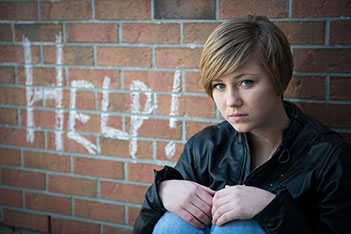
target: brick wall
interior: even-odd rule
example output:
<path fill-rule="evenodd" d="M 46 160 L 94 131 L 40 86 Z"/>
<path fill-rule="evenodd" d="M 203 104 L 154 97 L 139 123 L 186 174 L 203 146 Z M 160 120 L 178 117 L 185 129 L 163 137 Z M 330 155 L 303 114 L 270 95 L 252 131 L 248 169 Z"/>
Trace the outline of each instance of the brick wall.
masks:
<path fill-rule="evenodd" d="M 220 121 L 220 116 L 211 100 L 205 95 L 199 83 L 199 58 L 203 44 L 209 33 L 220 23 L 234 16 L 252 14 L 268 16 L 286 33 L 291 43 L 295 61 L 294 77 L 286 94 L 287 98 L 296 103 L 307 113 L 338 132 L 351 142 L 351 16 L 351 8 L 346 0 L 318 0 L 314 1 L 296 0 L 247 1 L 231 0 L 65 0 L 60 1 L 38 0 L 0 0 L 0 207 L 1 224 L 42 232 L 61 233 L 129 233 L 140 208 L 146 188 L 152 181 L 154 168 L 159 169 L 165 164 L 174 165 L 187 139 L 193 134 L 205 126 Z"/>

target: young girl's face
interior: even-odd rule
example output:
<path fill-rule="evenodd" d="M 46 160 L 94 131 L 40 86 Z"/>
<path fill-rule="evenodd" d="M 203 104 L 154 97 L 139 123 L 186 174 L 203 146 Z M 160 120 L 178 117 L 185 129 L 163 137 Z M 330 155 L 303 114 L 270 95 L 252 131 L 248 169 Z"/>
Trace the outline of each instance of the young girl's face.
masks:
<path fill-rule="evenodd" d="M 212 90 L 213 98 L 222 116 L 239 132 L 246 132 L 265 131 L 275 126 L 274 124 L 281 119 L 282 115 L 281 109 L 282 105 L 282 100 L 273 87 L 272 82 L 269 76 L 264 70 L 255 57 L 251 57 L 242 67 L 230 74 L 224 76 L 212 82 Z"/>

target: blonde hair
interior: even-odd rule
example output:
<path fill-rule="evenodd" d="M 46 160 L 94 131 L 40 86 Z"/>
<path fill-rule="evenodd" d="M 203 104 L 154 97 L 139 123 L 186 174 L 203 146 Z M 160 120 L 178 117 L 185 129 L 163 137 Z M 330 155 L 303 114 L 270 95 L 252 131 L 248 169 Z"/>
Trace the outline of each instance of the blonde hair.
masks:
<path fill-rule="evenodd" d="M 293 69 L 293 60 L 289 43 L 283 32 L 267 18 L 263 16 L 249 16 L 236 18 L 220 25 L 211 33 L 204 46 L 201 56 L 200 63 L 201 77 L 203 85 L 207 94 L 212 98 L 212 82 L 217 79 L 233 72 L 245 63 L 251 55 L 255 56 L 272 79 L 272 83 L 278 95 L 282 95 L 287 87 L 292 75 Z"/>

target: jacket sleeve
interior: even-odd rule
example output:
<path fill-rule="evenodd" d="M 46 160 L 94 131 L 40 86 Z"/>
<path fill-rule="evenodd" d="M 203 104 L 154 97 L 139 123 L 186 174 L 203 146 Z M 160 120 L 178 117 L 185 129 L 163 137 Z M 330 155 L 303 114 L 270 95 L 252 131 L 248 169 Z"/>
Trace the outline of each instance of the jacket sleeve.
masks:
<path fill-rule="evenodd" d="M 351 193 L 351 150 L 349 144 L 343 144 L 334 151 L 326 162 L 316 175 L 317 181 L 315 189 L 315 193 L 310 197 L 315 200 L 311 202 L 311 214 L 314 214 L 314 217 L 305 217 L 297 203 L 286 188 L 277 193 L 275 199 L 269 204 L 258 214 L 253 218 L 264 226 L 268 228 L 271 234 L 280 233 L 288 233 L 310 234 L 314 233 L 323 234 L 339 234 L 348 233 L 351 229 L 351 205 L 350 201 Z M 316 204 L 314 208 L 312 204 Z"/>

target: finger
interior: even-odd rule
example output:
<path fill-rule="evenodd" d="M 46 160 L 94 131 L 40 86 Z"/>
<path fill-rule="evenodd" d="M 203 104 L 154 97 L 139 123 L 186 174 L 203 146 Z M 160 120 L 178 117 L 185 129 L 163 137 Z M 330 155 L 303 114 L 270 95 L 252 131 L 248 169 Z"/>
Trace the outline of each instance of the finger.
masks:
<path fill-rule="evenodd" d="M 213 197 L 215 195 L 216 191 L 215 191 L 210 188 L 199 184 L 200 188 L 201 187 L 208 193 Z"/>
<path fill-rule="evenodd" d="M 204 223 L 200 222 L 196 217 L 191 214 L 188 210 L 184 209 L 179 215 L 181 217 L 186 221 L 192 225 L 197 228 L 203 229 L 205 227 Z"/>
<path fill-rule="evenodd" d="M 203 223 L 207 225 L 211 223 L 211 210 L 210 206 L 205 212 L 204 209 L 201 205 L 202 204 L 204 204 L 201 200 L 197 199 L 194 204 L 192 201 L 191 206 L 184 208 L 198 220 Z"/>
<path fill-rule="evenodd" d="M 215 225 L 217 221 L 223 214 L 225 214 L 228 210 L 232 209 L 231 205 L 229 200 L 220 199 L 223 200 L 220 204 L 215 203 L 213 207 L 212 208 L 212 221 Z"/>
<path fill-rule="evenodd" d="M 224 213 L 216 219 L 215 224 L 217 226 L 221 226 L 225 224 L 234 220 L 235 220 L 239 219 L 237 218 L 236 211 L 234 210 L 226 210 L 226 212 Z"/>

